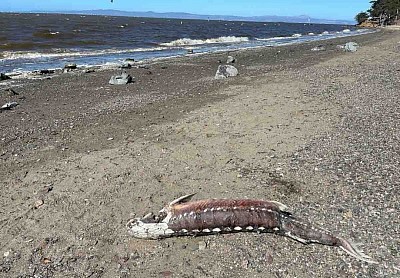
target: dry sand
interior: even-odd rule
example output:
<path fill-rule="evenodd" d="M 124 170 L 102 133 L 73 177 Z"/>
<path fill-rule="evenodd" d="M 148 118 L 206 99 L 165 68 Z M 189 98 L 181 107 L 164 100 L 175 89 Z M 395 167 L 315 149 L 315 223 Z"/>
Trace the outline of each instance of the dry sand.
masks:
<path fill-rule="evenodd" d="M 400 32 L 386 30 L 375 34 L 290 46 L 233 52 L 241 76 L 221 81 L 212 80 L 220 58 L 225 61 L 227 53 L 187 57 L 150 64 L 148 69 L 132 69 L 127 71 L 137 79 L 133 85 L 113 86 L 107 84 L 109 77 L 118 71 L 101 71 L 85 74 L 78 71 L 42 80 L 15 80 L 11 83 L 0 83 L 1 87 L 12 86 L 20 95 L 11 97 L 1 90 L 0 101 L 18 100 L 20 106 L 0 114 L 0 169 L 1 173 L 0 248 L 0 277 L 398 277 L 400 264 L 399 174 L 400 160 L 400 108 L 399 104 Z M 157 211 L 174 198 L 197 191 L 196 198 L 256 198 L 279 201 L 289 206 L 293 213 L 348 239 L 364 243 L 363 250 L 380 263 L 373 265 L 358 261 L 336 248 L 319 245 L 303 245 L 288 238 L 267 234 L 242 233 L 204 237 L 173 238 L 159 241 L 137 240 L 128 235 L 124 224 L 131 218 Z M 335 47 L 350 40 L 358 42 L 362 47 L 355 53 L 345 53 Z M 309 50 L 320 43 L 327 47 L 327 51 L 313 52 Z"/>

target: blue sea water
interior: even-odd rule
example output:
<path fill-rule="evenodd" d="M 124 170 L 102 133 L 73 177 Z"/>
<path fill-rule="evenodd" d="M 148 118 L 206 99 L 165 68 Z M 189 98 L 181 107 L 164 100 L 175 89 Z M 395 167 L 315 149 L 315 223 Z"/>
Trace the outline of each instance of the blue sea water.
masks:
<path fill-rule="evenodd" d="M 141 61 L 151 59 L 173 57 L 187 55 L 189 49 L 193 49 L 193 53 L 205 53 L 268 46 L 275 46 L 327 39 L 365 33 L 371 31 L 343 25 L 307 24 L 221 21 L 166 19 L 79 15 L 51 14 L 0 13 L 0 71 L 5 73 L 26 72 L 44 69 L 62 68 L 66 64 L 75 63 L 79 66 L 90 66 L 117 65 L 122 63 L 125 59 L 130 58 Z"/>

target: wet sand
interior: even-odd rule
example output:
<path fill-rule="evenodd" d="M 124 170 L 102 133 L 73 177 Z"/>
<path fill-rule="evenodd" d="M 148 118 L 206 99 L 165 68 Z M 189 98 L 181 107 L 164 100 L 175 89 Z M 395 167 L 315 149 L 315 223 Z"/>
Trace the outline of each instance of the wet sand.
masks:
<path fill-rule="evenodd" d="M 228 53 L 186 57 L 150 63 L 147 68 L 134 68 L 126 71 L 136 78 L 133 84 L 118 86 L 108 85 L 108 79 L 119 70 L 108 70 L 85 73 L 75 71 L 41 80 L 16 80 L 11 85 L 19 95 L 10 97 L 2 90 L 0 102 L 16 100 L 21 104 L 13 110 L 0 113 L 0 170 L 2 174 L 0 226 L 1 230 L 0 276 L 9 277 L 128 277 L 315 277 L 394 277 L 398 275 L 399 260 L 398 173 L 399 162 L 398 71 L 400 32 L 385 31 L 375 34 L 297 45 L 230 52 L 237 59 L 238 77 L 218 81 L 213 79 L 219 60 L 225 61 Z M 174 198 L 197 191 L 197 198 L 256 198 L 279 201 L 289 206 L 293 213 L 346 238 L 365 244 L 362 249 L 379 261 L 380 265 L 370 265 L 357 261 L 338 249 L 319 245 L 305 246 L 290 239 L 273 235 L 244 233 L 194 238 L 174 238 L 161 241 L 136 240 L 128 235 L 124 224 L 131 218 L 157 211 Z M 351 40 L 360 44 L 360 50 L 354 53 L 343 52 L 335 47 Z M 320 43 L 328 50 L 315 52 L 309 50 Z"/>

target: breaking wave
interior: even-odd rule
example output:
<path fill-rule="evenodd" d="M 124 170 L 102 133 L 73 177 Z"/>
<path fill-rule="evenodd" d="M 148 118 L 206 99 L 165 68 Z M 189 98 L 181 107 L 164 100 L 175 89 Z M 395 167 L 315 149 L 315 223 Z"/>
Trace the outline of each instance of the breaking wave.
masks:
<path fill-rule="evenodd" d="M 109 49 L 105 50 L 83 51 L 76 51 L 64 50 L 66 51 L 61 50 L 54 52 L 47 53 L 45 52 L 16 51 L 6 51 L 2 53 L 3 57 L 0 59 L 5 60 L 28 59 L 37 59 L 56 58 L 71 57 L 94 56 L 112 54 L 130 53 L 139 52 L 143 52 L 160 51 L 166 49 L 162 47 L 155 47 L 153 48 L 148 48 L 126 49 Z"/>
<path fill-rule="evenodd" d="M 246 37 L 225 36 L 221 37 L 201 40 L 202 39 L 194 39 L 184 38 L 165 43 L 162 43 L 159 45 L 171 47 L 190 46 L 197 45 L 211 44 L 232 43 L 248 42 L 250 38 Z"/>

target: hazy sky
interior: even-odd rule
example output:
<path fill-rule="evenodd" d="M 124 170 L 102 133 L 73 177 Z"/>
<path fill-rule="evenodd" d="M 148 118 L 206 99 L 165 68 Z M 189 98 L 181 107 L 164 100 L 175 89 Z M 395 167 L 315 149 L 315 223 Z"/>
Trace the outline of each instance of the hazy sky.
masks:
<path fill-rule="evenodd" d="M 59 11 L 76 10 L 99 9 L 114 9 L 128 11 L 144 11 L 167 12 L 184 12 L 200 14 L 239 15 L 247 16 L 262 15 L 279 15 L 283 16 L 308 15 L 315 18 L 338 19 L 353 19 L 358 12 L 367 10 L 370 7 L 369 0 L 337 0 L 333 1 L 319 0 L 227 0 L 149 0 L 142 1 L 130 0 L 113 0 L 112 4 L 110 0 L 1 0 L 0 11 Z"/>

